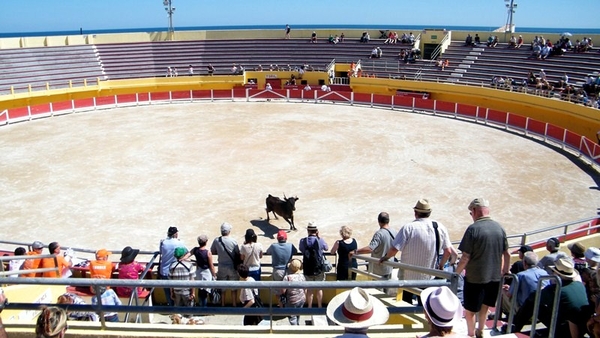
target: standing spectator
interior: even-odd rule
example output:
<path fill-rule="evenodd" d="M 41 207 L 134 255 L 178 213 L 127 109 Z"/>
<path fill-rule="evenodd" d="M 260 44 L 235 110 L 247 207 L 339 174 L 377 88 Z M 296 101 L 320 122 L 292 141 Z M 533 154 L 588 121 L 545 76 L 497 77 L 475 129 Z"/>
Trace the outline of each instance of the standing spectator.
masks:
<path fill-rule="evenodd" d="M 240 291 L 240 301 L 244 308 L 249 308 L 254 306 L 256 301 L 256 297 L 258 294 L 258 290 L 249 288 L 241 288 Z M 238 273 L 241 281 L 252 282 L 255 280 L 247 274 L 249 272 L 248 268 L 245 264 L 241 264 L 238 268 Z M 243 325 L 258 325 L 262 319 L 262 316 L 250 315 L 245 315 L 243 319 Z"/>
<path fill-rule="evenodd" d="M 288 23 L 287 25 L 286 23 L 285 32 L 285 39 L 290 39 L 290 34 L 291 28 Z"/>
<path fill-rule="evenodd" d="M 546 270 L 550 274 L 553 272 L 550 268 L 558 258 L 563 257 L 568 257 L 566 253 L 559 251 L 560 243 L 559 239 L 555 237 L 547 239 L 546 246 L 546 250 L 550 252 L 550 253 L 546 255 L 538 262 L 538 266 Z"/>
<path fill-rule="evenodd" d="M 188 74 L 189 76 L 193 76 L 194 74 L 194 70 L 193 65 L 190 64 L 188 68 Z"/>
<path fill-rule="evenodd" d="M 234 260 L 236 255 L 239 255 L 239 250 L 237 242 L 232 238 L 230 236 L 232 228 L 231 224 L 225 222 L 222 223 L 220 228 L 221 232 L 221 236 L 213 240 L 210 251 L 214 255 L 218 256 L 217 280 L 229 280 L 236 281 L 240 278 L 236 269 Z M 237 290 L 232 289 L 232 302 L 233 306 L 237 306 Z M 225 306 L 225 297 L 224 294 L 221 298 L 221 305 Z"/>
<path fill-rule="evenodd" d="M 21 269 L 24 264 L 24 260 L 22 259 L 14 259 L 9 261 L 8 271 L 17 271 L 21 270 Z M 27 253 L 25 248 L 21 247 L 17 247 L 14 251 L 14 256 L 23 256 Z M 14 273 L 16 274 L 9 275 L 9 277 L 19 277 L 19 274 Z"/>
<path fill-rule="evenodd" d="M 514 274 L 518 274 L 520 272 L 525 271 L 526 268 L 525 268 L 523 260 L 524 256 L 525 253 L 533 251 L 533 249 L 528 245 L 523 245 L 519 248 L 518 252 L 519 260 L 514 263 L 511 267 L 510 269 L 510 273 Z M 538 259 L 536 257 L 536 265 L 537 263 Z"/>
<path fill-rule="evenodd" d="M 271 256 L 271 260 L 273 269 L 273 274 L 272 279 L 275 281 L 282 281 L 286 273 L 287 264 L 292 260 L 293 255 L 298 254 L 297 248 L 291 243 L 287 243 L 287 233 L 283 230 L 279 230 L 277 236 L 277 243 L 271 244 L 266 251 L 266 254 Z"/>
<path fill-rule="evenodd" d="M 203 235 L 198 236 L 197 241 L 199 246 L 192 249 L 190 254 L 194 255 L 196 262 L 196 280 L 209 281 L 216 280 L 217 278 L 216 271 L 214 266 L 212 253 L 207 248 L 208 236 L 203 234 Z M 206 307 L 208 295 L 211 291 L 211 289 L 199 289 L 199 298 L 201 307 Z"/>
<path fill-rule="evenodd" d="M 516 314 L 518 310 L 524 303 L 530 295 L 536 291 L 540 277 L 548 275 L 546 271 L 537 266 L 538 258 L 535 252 L 531 251 L 528 251 L 522 254 L 522 265 L 526 269 L 516 274 L 519 282 L 517 291 L 514 288 L 514 284 L 508 285 L 503 285 L 503 296 L 502 309 L 504 313 L 509 313 L 511 310 L 511 299 L 516 296 L 517 298 L 516 308 L 512 309 Z M 548 279 L 542 283 L 545 287 L 548 283 Z"/>
<path fill-rule="evenodd" d="M 57 307 L 42 307 L 41 311 L 36 321 L 35 333 L 37 338 L 63 338 L 68 327 L 67 320 L 68 316 L 65 310 Z M 0 329 L 0 338 L 7 338 L 8 336 L 5 331 L 3 325 Z M 0 320 L 0 326 L 1 324 L 1 318 Z"/>
<path fill-rule="evenodd" d="M 24 261 L 22 269 L 24 270 L 39 269 L 41 262 L 41 257 L 36 259 L 28 259 Z M 34 241 L 31 246 L 32 250 L 26 253 L 29 256 L 41 255 L 43 251 L 44 245 L 41 241 Z M 28 273 L 20 275 L 23 277 L 41 277 L 41 273 Z"/>
<path fill-rule="evenodd" d="M 167 280 L 169 277 L 171 264 L 176 261 L 174 253 L 177 248 L 184 248 L 187 253 L 187 250 L 183 244 L 178 237 L 178 229 L 175 227 L 169 227 L 167 234 L 167 238 L 160 241 L 159 250 L 160 254 L 159 269 L 159 279 Z M 165 288 L 164 290 L 168 306 L 173 306 L 173 300 L 171 297 L 170 288 Z"/>
<path fill-rule="evenodd" d="M 413 209 L 415 220 L 405 225 L 401 228 L 393 242 L 393 247 L 389 249 L 387 254 L 379 260 L 381 262 L 395 256 L 399 251 L 401 256 L 400 260 L 402 263 L 414 265 L 432 269 L 438 268 L 442 270 L 446 262 L 452 253 L 451 244 L 446 227 L 442 224 L 434 220 L 429 220 L 432 210 L 428 199 L 419 199 Z M 406 271 L 400 269 L 398 275 L 398 280 L 424 280 L 431 279 L 431 275 L 412 271 Z M 402 300 L 412 305 L 414 294 L 404 291 Z M 442 258 L 440 260 L 440 252 L 443 252 Z M 420 302 L 419 298 L 416 302 Z"/>
<path fill-rule="evenodd" d="M 585 251 L 584 256 L 588 265 L 588 267 L 593 268 L 595 269 L 598 265 L 599 262 L 600 264 L 600 249 L 599 249 L 595 247 L 590 247 Z"/>
<path fill-rule="evenodd" d="M 440 287 L 430 287 L 423 290 L 420 295 L 421 302 L 424 304 L 424 310 L 430 329 L 429 333 L 423 337 L 461 337 L 452 331 L 454 326 L 461 321 L 463 310 L 460 301 L 456 295 L 446 286 Z"/>
<path fill-rule="evenodd" d="M 347 226 L 342 226 L 340 230 L 341 240 L 337 240 L 332 247 L 331 254 L 338 254 L 338 260 L 336 264 L 336 280 L 356 280 L 356 273 L 353 272 L 350 279 L 347 271 L 350 267 L 354 268 L 358 267 L 356 259 L 352 258 L 352 254 L 357 252 L 357 242 L 352 236 L 352 229 Z"/>
<path fill-rule="evenodd" d="M 209 76 L 213 76 L 215 69 L 212 65 L 213 64 L 209 64 L 207 67 L 208 74 Z"/>
<path fill-rule="evenodd" d="M 102 305 L 107 306 L 121 306 L 122 303 L 116 293 L 111 289 L 104 286 L 99 286 L 99 291 Z M 119 318 L 117 312 L 104 311 L 104 317 L 105 321 L 112 322 L 119 322 Z M 98 297 L 94 295 L 91 299 L 92 305 L 98 305 Z"/>
<path fill-rule="evenodd" d="M 345 38 L 345 35 L 343 31 L 340 36 L 340 42 L 344 42 Z"/>
<path fill-rule="evenodd" d="M 261 280 L 261 271 L 260 260 L 263 255 L 263 251 L 261 243 L 257 243 L 257 236 L 253 229 L 247 229 L 245 235 L 245 239 L 244 244 L 240 247 L 240 252 L 243 263 L 248 266 L 249 272 L 249 276 L 253 278 L 256 282 Z"/>
<path fill-rule="evenodd" d="M 370 253 L 372 257 L 378 259 L 384 257 L 392 246 L 394 238 L 395 238 L 390 229 L 389 224 L 390 221 L 388 212 L 381 212 L 378 216 L 378 222 L 379 228 L 373 236 L 368 246 L 357 249 L 357 254 L 363 254 Z M 380 276 L 384 279 L 390 279 L 393 268 L 390 266 L 379 264 L 369 263 L 370 266 L 369 271 Z M 386 292 L 385 288 L 383 292 Z"/>
<path fill-rule="evenodd" d="M 571 260 L 567 257 L 559 257 L 551 268 L 552 273 L 560 278 L 562 283 L 559 294 L 556 322 L 556 337 L 582 337 L 585 332 L 585 324 L 590 315 L 585 313 L 585 308 L 589 305 L 584 285 L 580 282 L 576 280 L 579 276 Z M 540 302 L 539 313 L 538 318 L 546 327 L 550 327 L 554 308 L 554 295 L 557 284 L 550 284 L 542 290 L 539 296 Z M 514 328 L 513 332 L 520 332 L 525 324 L 527 324 L 533 315 L 534 301 L 536 297 L 535 292 L 527 299 L 514 318 Z"/>
<path fill-rule="evenodd" d="M 195 274 L 195 268 L 193 264 L 185 258 L 189 256 L 186 249 L 182 247 L 176 248 L 174 253 L 176 260 L 171 265 L 169 271 L 169 280 L 177 280 L 190 281 L 194 280 Z M 174 300 L 174 306 L 190 307 L 194 307 L 194 289 L 190 287 L 176 288 L 171 288 L 171 296 Z"/>
<path fill-rule="evenodd" d="M 325 281 L 325 273 L 320 263 L 322 263 L 324 256 L 324 252 L 328 251 L 328 245 L 323 239 L 319 237 L 319 231 L 317 225 L 311 222 L 310 222 L 307 228 L 308 236 L 300 240 L 299 245 L 299 250 L 303 255 L 303 271 L 306 281 Z M 307 295 L 308 307 L 312 309 L 313 295 L 316 291 L 317 297 L 317 304 L 320 309 L 322 307 L 323 289 L 313 290 L 315 289 L 307 289 Z"/>
<path fill-rule="evenodd" d="M 60 245 L 56 242 L 51 242 L 48 247 L 50 254 L 55 256 L 55 258 L 51 257 L 42 259 L 40 264 L 40 268 L 57 268 L 57 271 L 50 271 L 42 273 L 42 277 L 51 278 L 68 278 L 71 274 L 70 268 L 72 264 L 71 261 L 73 254 L 72 250 L 67 250 L 63 256 L 61 253 L 61 249 Z"/>
<path fill-rule="evenodd" d="M 306 302 L 306 298 L 305 289 L 293 289 L 289 288 L 280 290 L 280 293 L 285 300 L 285 307 L 292 308 L 302 308 Z M 288 273 L 283 280 L 289 282 L 305 282 L 305 276 L 299 271 L 302 269 L 302 262 L 298 259 L 292 259 L 289 265 L 288 269 Z M 289 318 L 290 325 L 300 325 L 299 319 L 299 315 L 291 315 Z"/>
<path fill-rule="evenodd" d="M 344 334 L 336 337 L 351 337 L 355 338 L 364 337 L 368 337 L 367 331 L 370 326 L 385 324 L 389 318 L 389 313 L 386 306 L 378 299 L 369 294 L 360 287 L 356 287 L 351 290 L 345 291 L 332 298 L 327 307 L 327 317 L 336 324 L 344 327 Z"/>
<path fill-rule="evenodd" d="M 495 306 L 495 302 L 498 295 L 499 284 L 502 276 L 509 272 L 510 255 L 508 251 L 508 244 L 506 234 L 501 225 L 490 218 L 489 200 L 481 198 L 476 198 L 468 206 L 473 223 L 466 229 L 458 249 L 463 253 L 456 270 L 459 275 L 466 270 L 464 285 L 464 305 L 468 331 L 469 336 L 482 337 L 483 330 L 489 306 Z M 476 330 L 476 313 L 480 328 Z"/>
<path fill-rule="evenodd" d="M 90 268 L 90 278 L 97 278 L 110 279 L 112 275 L 113 270 L 113 266 L 112 262 L 108 261 L 108 257 L 113 254 L 105 249 L 100 249 L 95 253 L 96 260 L 90 261 L 89 270 Z"/>
<path fill-rule="evenodd" d="M 134 249 L 127 245 L 122 251 L 120 261 L 118 268 L 118 279 L 138 279 L 140 273 L 144 271 L 145 265 L 139 263 L 135 261 L 135 259 L 139 252 L 139 249 Z M 129 287 L 116 287 L 115 290 L 119 297 L 129 297 L 133 291 L 133 288 Z M 139 286 L 136 292 L 141 293 L 143 289 Z"/>

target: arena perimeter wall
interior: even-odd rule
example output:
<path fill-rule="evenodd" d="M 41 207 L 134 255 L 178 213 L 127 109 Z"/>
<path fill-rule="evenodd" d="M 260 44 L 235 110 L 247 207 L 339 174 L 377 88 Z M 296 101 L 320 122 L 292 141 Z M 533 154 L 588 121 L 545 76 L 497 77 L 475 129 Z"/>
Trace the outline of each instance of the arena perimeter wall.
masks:
<path fill-rule="evenodd" d="M 527 117 L 561 127 L 591 140 L 597 140 L 596 135 L 600 128 L 600 110 L 564 101 L 521 93 L 481 87 L 442 83 L 372 78 L 352 78 L 350 87 L 354 93 L 367 94 L 377 94 L 387 96 L 398 96 L 398 90 L 408 92 L 429 93 L 429 100 L 424 102 L 443 101 L 450 104 L 455 103 L 482 107 Z M 43 91 L 0 96 L 0 123 L 4 122 L 2 111 L 74 100 L 97 98 L 118 95 L 142 93 L 156 93 L 174 91 L 194 91 L 243 89 L 246 82 L 246 76 L 220 76 L 206 77 L 202 76 L 171 78 L 155 78 L 100 81 L 98 85 Z M 252 72 L 251 77 L 258 78 L 258 88 L 264 88 L 266 72 Z M 314 76 L 314 81 L 327 75 L 322 72 L 309 72 L 306 76 Z M 287 72 L 275 72 L 280 79 L 287 79 L 292 74 Z M 439 105 L 437 109 L 447 111 L 451 107 L 443 108 Z M 310 78 L 308 83 L 314 83 Z M 268 72 L 272 78 L 272 72 Z"/>

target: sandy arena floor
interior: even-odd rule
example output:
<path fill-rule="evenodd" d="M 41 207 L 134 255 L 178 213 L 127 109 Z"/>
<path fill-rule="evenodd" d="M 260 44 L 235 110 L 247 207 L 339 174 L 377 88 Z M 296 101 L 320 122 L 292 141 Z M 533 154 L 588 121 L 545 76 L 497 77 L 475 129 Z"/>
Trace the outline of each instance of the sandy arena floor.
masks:
<path fill-rule="evenodd" d="M 297 243 L 307 233 L 304 229 L 309 221 L 316 221 L 330 246 L 339 237 L 338 230 L 343 224 L 352 227 L 360 246 L 366 245 L 377 228 L 376 218 L 379 211 L 389 211 L 394 229 L 413 219 L 413 205 L 421 197 L 429 198 L 433 207 L 432 217 L 447 225 L 453 240 L 459 240 L 470 219 L 466 206 L 475 197 L 483 196 L 491 201 L 492 216 L 502 223 L 510 235 L 595 215 L 600 198 L 595 179 L 559 152 L 519 136 L 472 123 L 389 110 L 353 107 L 345 105 L 265 102 L 260 104 L 235 102 L 158 105 L 75 114 L 0 127 L 0 228 L 4 240 L 59 242 L 65 247 L 105 248 L 116 250 L 128 245 L 145 250 L 156 250 L 168 227 L 177 226 L 185 245 L 192 247 L 198 234 L 207 233 L 211 239 L 219 235 L 219 226 L 224 220 L 233 224 L 235 237 L 241 242 L 246 228 L 254 228 L 265 248 L 273 241 L 278 228 L 289 229 L 283 219 L 266 222 L 265 197 L 269 194 L 299 197 L 295 219 L 299 230 L 289 234 L 291 242 Z"/>

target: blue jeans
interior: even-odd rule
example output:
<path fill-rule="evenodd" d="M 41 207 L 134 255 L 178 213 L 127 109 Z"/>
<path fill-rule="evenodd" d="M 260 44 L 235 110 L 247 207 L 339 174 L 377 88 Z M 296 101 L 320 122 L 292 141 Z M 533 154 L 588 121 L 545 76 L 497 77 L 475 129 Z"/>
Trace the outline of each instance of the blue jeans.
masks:
<path fill-rule="evenodd" d="M 301 316 L 297 315 L 293 315 L 288 318 L 289 320 L 290 325 L 300 325 L 299 318 Z M 292 308 L 301 308 L 303 307 L 305 302 L 299 302 L 301 303 L 293 304 L 286 303 L 285 307 Z"/>
<path fill-rule="evenodd" d="M 171 293 L 170 288 L 163 288 L 164 291 L 168 307 L 169 306 L 173 306 L 174 302 L 171 296 Z M 167 276 L 163 276 L 159 274 L 159 279 L 164 280 L 169 280 L 169 277 Z"/>
<path fill-rule="evenodd" d="M 256 281 L 260 281 L 261 279 L 261 268 L 257 269 L 259 270 L 249 271 L 248 275 L 254 279 Z"/>

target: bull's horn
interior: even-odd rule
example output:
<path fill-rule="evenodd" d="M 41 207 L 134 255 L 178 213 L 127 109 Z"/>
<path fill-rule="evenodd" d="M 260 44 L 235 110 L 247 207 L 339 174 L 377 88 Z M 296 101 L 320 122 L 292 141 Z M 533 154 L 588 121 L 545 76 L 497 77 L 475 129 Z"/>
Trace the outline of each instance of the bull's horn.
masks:
<path fill-rule="evenodd" d="M 285 192 L 282 194 L 284 195 L 284 199 L 288 199 L 287 198 L 285 194 Z"/>

